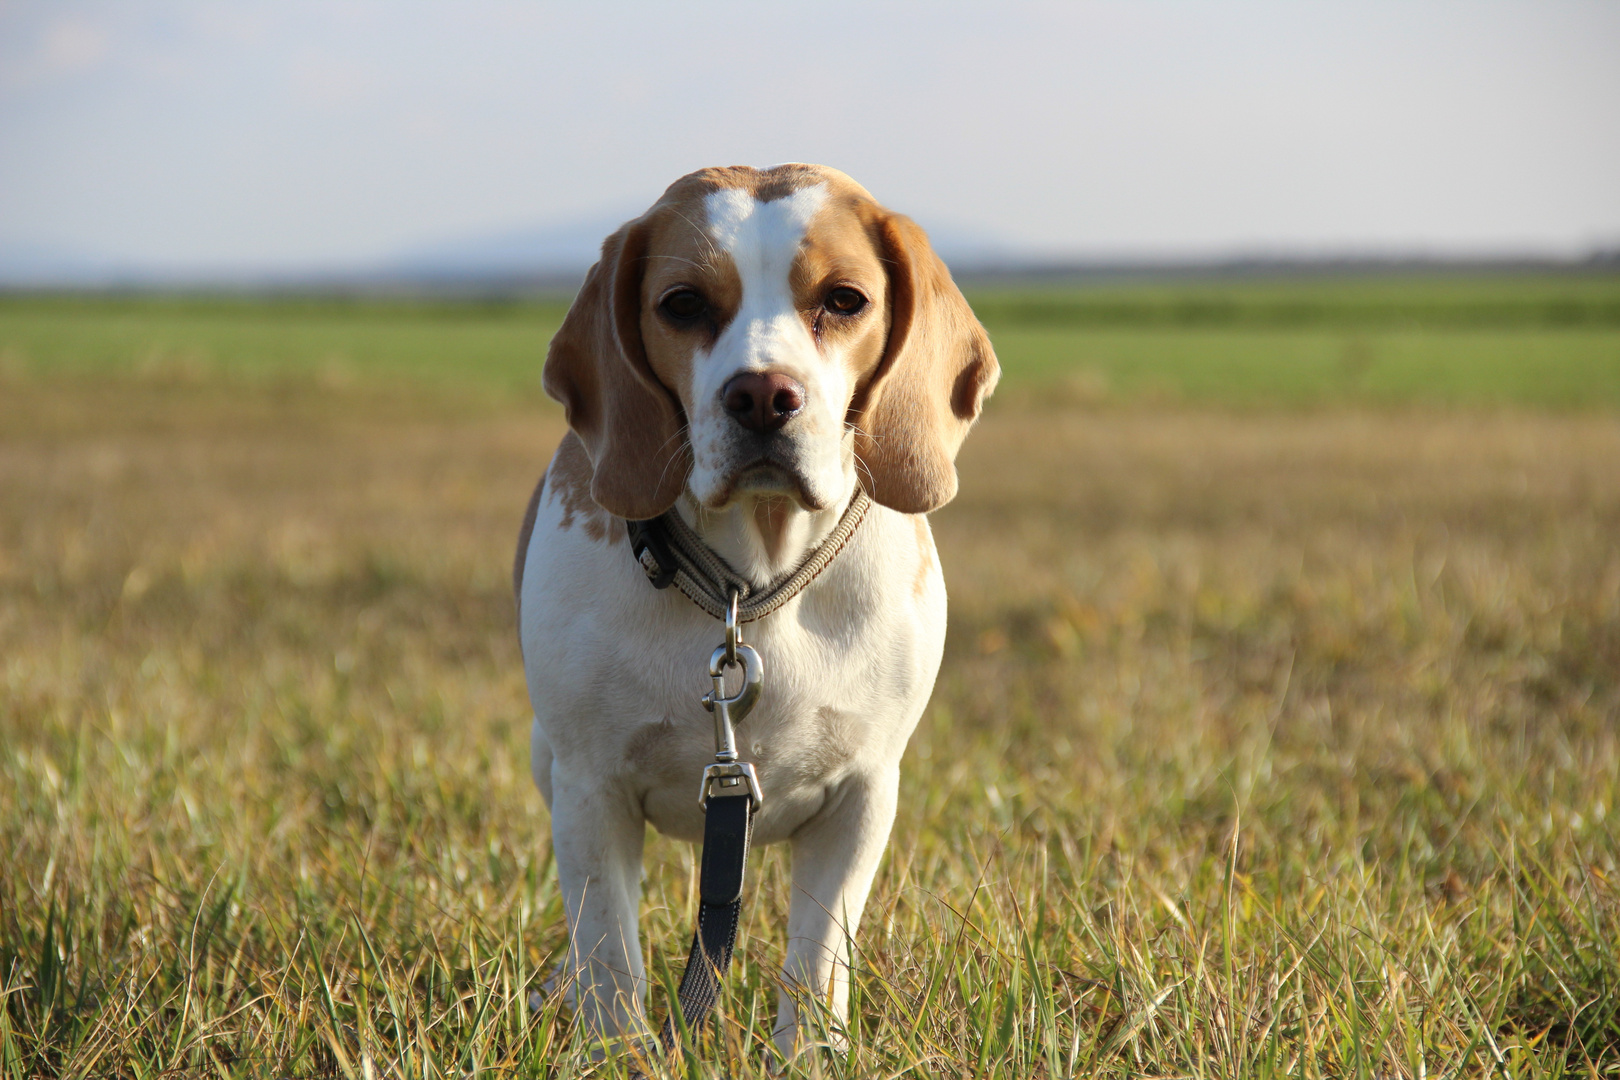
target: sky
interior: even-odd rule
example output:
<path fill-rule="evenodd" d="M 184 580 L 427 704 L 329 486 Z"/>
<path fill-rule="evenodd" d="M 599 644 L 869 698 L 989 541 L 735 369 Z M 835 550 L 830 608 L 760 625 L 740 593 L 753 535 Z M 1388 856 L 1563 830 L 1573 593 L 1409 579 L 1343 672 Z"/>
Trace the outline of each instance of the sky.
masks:
<path fill-rule="evenodd" d="M 657 2 L 314 2 L 0 0 L 0 248 L 73 251 L 156 268 L 289 269 L 351 266 L 461 237 L 636 214 L 676 177 L 702 165 L 817 161 L 847 171 L 887 205 L 935 228 L 1050 257 L 1204 257 L 1237 254 L 1571 254 L 1620 245 L 1620 5 L 1606 0 L 1284 2 L 1137 0 L 1123 3 Z"/>

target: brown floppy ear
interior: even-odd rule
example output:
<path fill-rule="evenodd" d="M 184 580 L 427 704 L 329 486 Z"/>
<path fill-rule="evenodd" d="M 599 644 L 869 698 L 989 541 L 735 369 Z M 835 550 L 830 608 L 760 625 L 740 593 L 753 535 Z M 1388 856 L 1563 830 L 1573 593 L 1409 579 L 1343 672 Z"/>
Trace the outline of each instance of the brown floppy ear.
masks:
<path fill-rule="evenodd" d="M 641 283 L 647 233 L 646 219 L 637 219 L 609 237 L 549 347 L 543 375 L 544 390 L 565 406 L 568 422 L 580 438 L 592 462 L 591 498 L 613 515 L 638 521 L 655 517 L 670 509 L 685 486 L 691 464 L 683 411 L 674 395 L 656 378 L 646 358 L 640 328 Z"/>
<path fill-rule="evenodd" d="M 891 324 L 885 352 L 876 371 L 852 404 L 856 454 L 871 498 L 902 513 L 925 513 L 946 504 L 958 491 L 954 456 L 999 377 L 999 366 L 987 335 L 920 227 L 904 216 L 890 215 L 877 223 L 890 282 Z"/>

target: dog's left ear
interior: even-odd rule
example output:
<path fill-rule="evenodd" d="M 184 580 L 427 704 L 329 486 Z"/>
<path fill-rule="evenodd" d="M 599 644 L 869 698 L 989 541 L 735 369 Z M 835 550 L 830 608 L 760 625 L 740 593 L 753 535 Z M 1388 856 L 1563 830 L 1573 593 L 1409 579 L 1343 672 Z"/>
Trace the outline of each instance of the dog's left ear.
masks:
<path fill-rule="evenodd" d="M 648 233 L 646 217 L 626 224 L 604 242 L 600 260 L 594 265 L 550 345 L 542 379 L 545 391 L 565 406 L 568 421 L 584 445 L 592 463 L 591 497 L 611 514 L 636 521 L 657 517 L 672 506 L 684 488 L 691 465 L 684 415 L 673 393 L 658 380 L 647 360 L 640 328 L 642 274 Z"/>
<path fill-rule="evenodd" d="M 869 494 L 875 501 L 903 513 L 925 513 L 944 505 L 957 493 L 955 454 L 999 377 L 999 366 L 987 335 L 920 227 L 904 216 L 888 215 L 876 223 L 889 278 L 891 324 L 885 352 L 875 372 L 853 400 L 849 416 L 856 429 L 855 450 Z"/>

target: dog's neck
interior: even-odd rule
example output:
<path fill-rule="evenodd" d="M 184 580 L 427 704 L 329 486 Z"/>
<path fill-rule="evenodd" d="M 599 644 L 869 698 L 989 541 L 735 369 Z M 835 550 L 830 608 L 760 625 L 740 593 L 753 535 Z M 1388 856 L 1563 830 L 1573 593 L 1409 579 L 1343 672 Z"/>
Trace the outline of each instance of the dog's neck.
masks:
<path fill-rule="evenodd" d="M 805 510 L 787 497 L 741 496 L 720 511 L 703 507 L 686 492 L 676 504 L 676 510 L 706 544 L 735 571 L 758 587 L 763 587 L 795 570 L 837 526 L 854 495 L 853 489 L 826 510 Z"/>

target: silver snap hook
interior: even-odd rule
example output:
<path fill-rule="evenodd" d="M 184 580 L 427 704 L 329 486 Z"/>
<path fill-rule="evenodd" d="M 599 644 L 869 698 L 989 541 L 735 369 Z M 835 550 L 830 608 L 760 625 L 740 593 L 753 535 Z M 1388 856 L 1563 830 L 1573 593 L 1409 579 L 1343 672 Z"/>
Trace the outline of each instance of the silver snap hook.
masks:
<path fill-rule="evenodd" d="M 699 804 L 705 808 L 713 790 L 719 788 L 721 796 L 731 794 L 726 788 L 744 787 L 756 811 L 762 805 L 763 797 L 754 765 L 740 761 L 736 746 L 734 725 L 741 722 L 759 698 L 763 683 L 763 664 L 757 651 L 741 641 L 738 613 L 739 595 L 734 589 L 730 594 L 725 617 L 726 641 L 711 653 L 709 666 L 712 688 L 701 700 L 714 717 L 716 754 L 714 763 L 705 769 Z M 735 695 L 726 695 L 725 672 L 728 668 L 741 670 L 741 685 Z"/>

